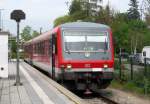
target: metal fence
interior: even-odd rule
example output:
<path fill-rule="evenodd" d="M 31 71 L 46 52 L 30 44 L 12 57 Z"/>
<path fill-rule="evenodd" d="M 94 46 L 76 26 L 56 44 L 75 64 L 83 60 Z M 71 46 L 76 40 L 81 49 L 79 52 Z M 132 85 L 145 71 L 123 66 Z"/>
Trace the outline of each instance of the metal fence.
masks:
<path fill-rule="evenodd" d="M 133 57 L 128 58 L 130 59 L 124 59 L 121 57 L 117 58 L 119 59 L 115 59 L 115 80 L 119 80 L 125 82 L 131 81 L 131 82 L 135 83 L 138 87 L 143 88 L 145 94 L 149 93 L 150 95 L 150 64 L 147 63 L 147 59 L 145 57 L 144 62 L 144 64 L 140 64 L 134 63 L 133 58 Z"/>

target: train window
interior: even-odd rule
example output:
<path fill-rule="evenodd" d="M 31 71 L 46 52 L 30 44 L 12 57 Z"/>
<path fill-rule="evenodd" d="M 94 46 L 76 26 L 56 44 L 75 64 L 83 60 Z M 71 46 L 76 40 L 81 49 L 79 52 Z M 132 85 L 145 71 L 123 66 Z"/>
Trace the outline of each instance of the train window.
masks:
<path fill-rule="evenodd" d="M 42 42 L 41 47 L 41 54 L 44 54 L 45 53 L 45 49 L 44 45 L 45 47 L 45 42 Z"/>
<path fill-rule="evenodd" d="M 68 51 L 66 52 L 71 51 L 69 52 L 74 51 L 91 51 L 89 52 L 93 51 L 96 52 L 108 50 L 109 46 L 108 42 L 109 40 L 107 33 L 108 32 L 94 32 L 78 31 L 67 31 L 65 32 L 64 33 L 64 43 L 65 51 Z"/>
<path fill-rule="evenodd" d="M 41 54 L 42 52 L 42 46 L 41 48 L 42 44 L 43 43 L 39 42 L 38 47 L 38 54 Z"/>
<path fill-rule="evenodd" d="M 44 54 L 43 43 L 44 42 L 40 42 L 38 43 L 37 44 L 37 53 L 40 54 Z"/>
<path fill-rule="evenodd" d="M 52 38 L 50 38 L 50 40 L 49 44 L 50 42 L 49 47 L 49 52 L 50 56 L 52 53 Z"/>
<path fill-rule="evenodd" d="M 34 46 L 36 46 L 36 54 L 38 54 L 38 43 Z"/>
<path fill-rule="evenodd" d="M 38 42 L 37 45 L 37 54 L 39 54 L 39 48 L 40 50 L 39 44 Z"/>
<path fill-rule="evenodd" d="M 107 37 L 106 35 L 101 35 L 103 36 L 87 36 L 87 41 L 90 42 L 108 42 Z"/>

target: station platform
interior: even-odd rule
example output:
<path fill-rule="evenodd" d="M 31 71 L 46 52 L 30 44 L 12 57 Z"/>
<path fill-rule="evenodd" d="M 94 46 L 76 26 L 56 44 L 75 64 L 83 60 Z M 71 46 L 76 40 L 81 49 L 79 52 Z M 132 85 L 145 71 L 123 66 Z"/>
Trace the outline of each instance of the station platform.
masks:
<path fill-rule="evenodd" d="M 31 66 L 22 61 L 20 64 L 20 75 L 21 83 L 24 85 L 20 86 L 14 86 L 16 75 L 16 63 L 14 62 L 10 62 L 9 65 L 9 77 L 6 79 L 4 79 L 0 78 L 0 104 L 85 104 L 85 102 L 77 96 L 60 85 L 43 74 Z"/>

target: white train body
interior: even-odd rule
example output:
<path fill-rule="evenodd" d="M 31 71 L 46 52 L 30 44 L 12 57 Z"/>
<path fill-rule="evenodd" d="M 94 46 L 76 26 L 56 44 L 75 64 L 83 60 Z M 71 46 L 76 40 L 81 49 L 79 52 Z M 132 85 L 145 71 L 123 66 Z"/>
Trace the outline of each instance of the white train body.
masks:
<path fill-rule="evenodd" d="M 148 59 L 146 60 L 148 65 L 149 63 L 150 65 L 150 46 L 145 46 L 142 51 L 142 58 L 141 58 L 143 65 L 144 63 L 144 58 Z"/>

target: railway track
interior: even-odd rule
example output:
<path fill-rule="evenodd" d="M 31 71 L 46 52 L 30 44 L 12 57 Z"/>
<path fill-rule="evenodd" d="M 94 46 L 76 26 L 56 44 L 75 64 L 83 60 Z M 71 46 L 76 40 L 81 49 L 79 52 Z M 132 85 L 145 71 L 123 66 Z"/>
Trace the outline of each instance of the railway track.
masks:
<path fill-rule="evenodd" d="M 113 101 L 114 100 L 110 99 L 110 96 L 113 96 L 108 92 L 103 91 L 102 93 L 100 92 L 94 92 L 90 95 L 84 95 L 83 92 L 79 91 L 74 91 L 74 93 L 84 100 L 86 100 L 84 101 L 90 104 L 118 104 L 120 103 Z"/>
<path fill-rule="evenodd" d="M 107 103 L 105 104 L 120 104 L 112 100 L 111 99 L 104 96 L 100 95 L 100 99 L 101 97 L 103 101 Z"/>

